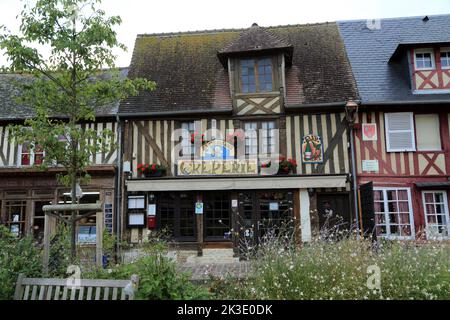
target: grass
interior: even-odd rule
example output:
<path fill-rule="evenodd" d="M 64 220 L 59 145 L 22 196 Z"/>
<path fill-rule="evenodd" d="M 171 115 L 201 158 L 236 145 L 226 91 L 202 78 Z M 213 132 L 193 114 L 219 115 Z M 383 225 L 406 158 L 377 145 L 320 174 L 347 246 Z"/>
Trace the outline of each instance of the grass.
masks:
<path fill-rule="evenodd" d="M 343 300 L 354 299 L 439 299 L 450 300 L 450 246 L 445 243 L 437 243 L 417 244 L 413 242 L 395 242 L 381 241 L 376 246 L 369 240 L 358 240 L 348 237 L 339 241 L 323 242 L 318 241 L 302 247 L 287 246 L 281 241 L 274 241 L 261 247 L 256 263 L 256 269 L 253 277 L 243 281 L 214 279 L 211 290 L 217 298 L 228 299 L 286 299 L 290 300 L 309 299 Z"/>

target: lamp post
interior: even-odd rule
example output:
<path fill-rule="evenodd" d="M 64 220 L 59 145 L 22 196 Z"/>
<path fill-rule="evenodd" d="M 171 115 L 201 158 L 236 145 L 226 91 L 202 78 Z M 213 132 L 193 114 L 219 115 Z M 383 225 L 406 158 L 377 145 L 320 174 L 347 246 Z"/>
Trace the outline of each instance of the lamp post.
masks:
<path fill-rule="evenodd" d="M 351 164 L 352 171 L 351 175 L 353 187 L 353 197 L 354 199 L 353 203 L 354 207 L 357 236 L 358 240 L 360 237 L 360 229 L 358 197 L 358 188 L 356 174 L 355 144 L 354 139 L 354 126 L 360 103 L 357 101 L 350 100 L 346 102 L 345 110 L 346 118 L 349 129 L 350 139 Z"/>

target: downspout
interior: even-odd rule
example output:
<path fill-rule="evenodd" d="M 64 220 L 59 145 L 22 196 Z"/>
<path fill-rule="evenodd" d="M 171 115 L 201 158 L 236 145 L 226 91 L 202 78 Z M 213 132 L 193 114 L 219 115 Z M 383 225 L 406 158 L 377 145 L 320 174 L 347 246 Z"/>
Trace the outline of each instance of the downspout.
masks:
<path fill-rule="evenodd" d="M 346 105 L 346 112 L 347 120 L 349 127 L 350 141 L 351 163 L 351 170 L 353 190 L 353 194 L 354 202 L 353 200 L 354 207 L 355 217 L 357 236 L 358 240 L 360 237 L 360 232 L 359 209 L 359 200 L 358 193 L 357 176 L 356 167 L 355 150 L 354 129 L 354 125 L 359 106 L 359 103 L 354 101 L 348 101 Z"/>
<path fill-rule="evenodd" d="M 116 189 L 116 240 L 117 238 L 116 245 L 116 253 L 118 257 L 120 253 L 121 233 L 121 217 L 122 181 L 122 132 L 123 128 L 120 119 L 120 117 L 117 113 L 116 117 L 117 127 L 117 144 L 118 142 L 117 151 L 117 156 L 116 160 L 117 164 Z"/>

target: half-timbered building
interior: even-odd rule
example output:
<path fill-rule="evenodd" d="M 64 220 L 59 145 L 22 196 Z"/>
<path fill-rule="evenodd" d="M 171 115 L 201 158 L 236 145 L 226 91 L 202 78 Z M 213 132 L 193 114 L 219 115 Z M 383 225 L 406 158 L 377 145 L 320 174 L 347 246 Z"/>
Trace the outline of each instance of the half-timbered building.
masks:
<path fill-rule="evenodd" d="M 339 26 L 357 84 L 361 100 L 355 123 L 355 148 L 358 183 L 365 186 L 373 182 L 373 199 L 365 193 L 361 202 L 365 206 L 364 199 L 369 199 L 368 213 L 374 211 L 374 222 L 377 235 L 390 238 L 413 239 L 422 235 L 432 239 L 448 239 L 450 228 L 448 202 L 450 181 L 449 109 L 450 97 L 450 15 L 362 21 L 339 22 Z M 375 207 L 370 208 L 372 199 Z"/>
<path fill-rule="evenodd" d="M 42 170 L 38 168 L 45 156 L 45 151 L 36 147 L 30 149 L 28 144 L 18 144 L 11 136 L 8 128 L 8 124 L 22 124 L 25 119 L 33 117 L 34 113 L 30 107 L 18 104 L 22 84 L 27 81 L 32 81 L 31 76 L 24 74 L 13 74 L 5 73 L 0 75 L 0 212 L 1 222 L 9 228 L 11 232 L 19 237 L 26 235 L 33 235 L 37 241 L 43 240 L 45 216 L 42 207 L 49 204 L 70 203 L 70 189 L 58 183 L 56 175 L 62 171 L 58 166 Z M 110 151 L 97 154 L 91 158 L 91 165 L 87 170 L 92 178 L 89 184 L 81 186 L 83 194 L 79 203 L 94 203 L 99 200 L 105 208 L 101 213 L 82 220 L 78 227 L 77 237 L 78 243 L 87 245 L 95 244 L 98 237 L 105 230 L 111 233 L 116 232 L 119 225 L 115 220 L 116 204 L 118 200 L 116 190 L 116 170 L 119 151 L 115 146 Z M 119 102 L 117 102 L 98 109 L 95 123 L 80 123 L 80 130 L 87 127 L 101 132 L 104 128 L 113 131 L 116 140 L 119 130 L 116 118 Z M 123 68 L 122 73 L 128 71 Z"/>
<path fill-rule="evenodd" d="M 123 127 L 124 209 L 123 224 L 130 242 L 138 242 L 145 238 L 149 229 L 167 230 L 178 244 L 201 250 L 211 248 L 234 248 L 236 254 L 242 242 L 255 243 L 272 227 L 277 228 L 289 222 L 304 241 L 309 241 L 313 233 L 330 218 L 341 216 L 341 223 L 348 226 L 352 222 L 351 171 L 347 120 L 345 109 L 347 102 L 357 98 L 357 92 L 336 23 L 288 26 L 263 28 L 255 24 L 245 30 L 219 30 L 166 34 L 138 35 L 128 77 L 144 77 L 157 82 L 157 89 L 123 101 L 118 114 Z M 284 168 L 264 174 L 271 165 L 277 165 L 281 154 Z M 240 142 L 244 157 L 237 157 Z"/>

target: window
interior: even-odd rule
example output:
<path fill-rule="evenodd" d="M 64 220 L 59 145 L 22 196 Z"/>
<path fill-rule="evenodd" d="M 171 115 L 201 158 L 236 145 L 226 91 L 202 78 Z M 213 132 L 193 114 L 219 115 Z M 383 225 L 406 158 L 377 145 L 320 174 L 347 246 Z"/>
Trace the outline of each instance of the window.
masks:
<path fill-rule="evenodd" d="M 276 126 L 274 121 L 267 121 L 265 122 L 246 122 L 244 127 L 245 129 L 245 154 L 254 156 L 259 153 L 266 154 L 274 154 L 276 150 L 275 132 Z M 258 138 L 261 143 L 260 149 L 258 149 Z"/>
<path fill-rule="evenodd" d="M 449 213 L 448 209 L 447 194 L 445 191 L 425 191 L 422 193 L 423 199 L 424 210 L 425 216 L 426 228 L 426 232 L 428 239 L 437 239 L 441 238 L 448 237 L 450 233 Z"/>
<path fill-rule="evenodd" d="M 182 155 L 186 156 L 191 155 L 192 157 L 195 153 L 195 147 L 193 143 L 192 142 L 192 136 L 194 135 L 195 131 L 195 123 L 193 122 L 184 122 L 180 125 L 183 130 L 182 145 Z"/>
<path fill-rule="evenodd" d="M 441 150 L 440 125 L 439 122 L 439 114 L 421 114 L 415 116 L 416 133 L 417 143 L 417 150 L 422 151 L 436 151 Z"/>
<path fill-rule="evenodd" d="M 415 50 L 414 54 L 415 66 L 416 70 L 430 70 L 435 68 L 434 54 L 432 49 L 421 49 L 419 50 Z"/>
<path fill-rule="evenodd" d="M 411 202 L 410 192 L 410 188 L 374 188 L 375 227 L 377 235 L 383 237 L 405 239 L 414 237 L 414 225 Z"/>
<path fill-rule="evenodd" d="M 413 112 L 404 112 L 400 113 L 385 113 L 385 123 L 387 151 L 390 152 L 396 152 L 415 151 L 415 139 L 414 135 Z"/>
<path fill-rule="evenodd" d="M 7 201 L 5 204 L 5 208 L 7 220 L 6 223 L 11 233 L 17 237 L 21 237 L 25 235 L 26 215 L 27 201 Z"/>
<path fill-rule="evenodd" d="M 43 149 L 39 146 L 35 146 L 34 149 L 30 143 L 25 143 L 20 146 L 19 145 L 20 165 L 22 166 L 41 165 L 43 161 L 44 156 L 44 152 Z"/>
<path fill-rule="evenodd" d="M 450 69 L 450 48 L 442 48 L 440 53 L 441 59 L 441 68 L 444 69 Z"/>
<path fill-rule="evenodd" d="M 248 155 L 257 155 L 258 153 L 258 137 L 257 133 L 258 127 L 256 122 L 249 122 L 245 123 L 245 154 Z"/>
<path fill-rule="evenodd" d="M 262 122 L 261 125 L 262 133 L 261 131 L 262 141 L 262 147 L 261 152 L 264 154 L 271 154 L 275 153 L 275 122 Z"/>
<path fill-rule="evenodd" d="M 273 91 L 273 83 L 272 66 L 272 62 L 270 58 L 264 58 L 262 59 L 249 59 L 241 60 L 241 93 L 267 92 Z"/>

